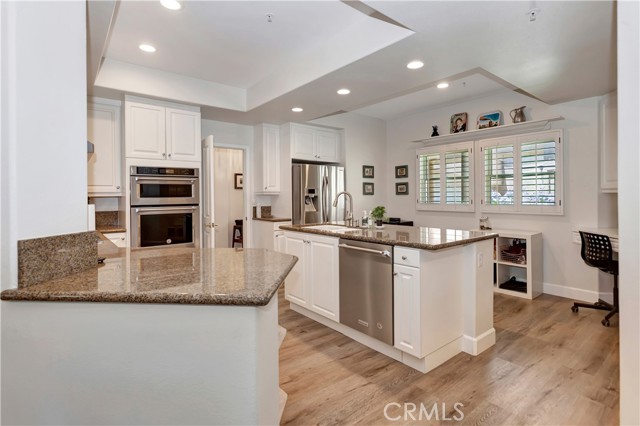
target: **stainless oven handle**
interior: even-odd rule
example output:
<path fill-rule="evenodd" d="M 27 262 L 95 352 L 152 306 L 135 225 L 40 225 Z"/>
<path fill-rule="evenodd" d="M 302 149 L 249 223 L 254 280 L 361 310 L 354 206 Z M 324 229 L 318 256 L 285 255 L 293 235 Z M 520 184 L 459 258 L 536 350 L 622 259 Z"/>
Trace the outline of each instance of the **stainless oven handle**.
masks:
<path fill-rule="evenodd" d="M 177 211 L 192 211 L 198 208 L 198 206 L 183 206 L 185 207 L 177 206 L 174 207 L 169 206 L 165 207 L 143 207 L 135 208 L 135 213 L 144 212 L 151 212 L 158 211 L 162 212 Z"/>
<path fill-rule="evenodd" d="M 146 177 L 139 177 L 134 177 L 134 181 L 138 182 L 143 181 L 150 182 L 154 182 L 162 184 L 173 183 L 171 182 L 181 183 L 188 182 L 192 184 L 196 182 L 196 179 L 190 178 L 173 177 L 168 178 Z"/>
<path fill-rule="evenodd" d="M 374 250 L 366 248 L 359 247 L 347 245 L 347 244 L 340 243 L 337 247 L 343 248 L 370 253 L 380 255 L 384 257 L 391 257 L 391 253 L 387 250 L 382 251 L 378 250 Z"/>

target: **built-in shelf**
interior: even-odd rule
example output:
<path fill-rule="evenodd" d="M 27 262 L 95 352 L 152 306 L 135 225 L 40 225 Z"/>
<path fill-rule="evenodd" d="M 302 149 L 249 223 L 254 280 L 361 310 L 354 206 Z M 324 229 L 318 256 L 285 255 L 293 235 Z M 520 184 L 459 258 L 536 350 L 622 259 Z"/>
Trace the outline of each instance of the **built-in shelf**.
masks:
<path fill-rule="evenodd" d="M 414 143 L 421 143 L 431 145 L 469 141 L 514 135 L 519 134 L 550 129 L 550 123 L 554 121 L 563 120 L 563 116 L 559 116 L 550 118 L 513 124 L 508 124 L 490 128 L 470 130 L 463 132 L 437 136 L 419 140 L 411 141 Z"/>

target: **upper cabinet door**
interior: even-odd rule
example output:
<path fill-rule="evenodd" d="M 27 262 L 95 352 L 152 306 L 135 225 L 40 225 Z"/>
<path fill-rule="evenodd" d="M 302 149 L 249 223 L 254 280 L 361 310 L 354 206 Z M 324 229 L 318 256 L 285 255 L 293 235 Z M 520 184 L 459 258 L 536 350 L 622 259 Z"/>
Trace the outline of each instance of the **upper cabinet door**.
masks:
<path fill-rule="evenodd" d="M 316 160 L 324 162 L 339 162 L 339 147 L 340 135 L 338 132 L 327 130 L 316 130 Z"/>
<path fill-rule="evenodd" d="M 185 161 L 200 161 L 201 157 L 201 152 L 200 148 L 201 140 L 201 115 L 199 112 L 170 108 L 166 108 L 166 113 L 167 127 L 166 131 L 167 139 L 167 159 Z"/>
<path fill-rule="evenodd" d="M 292 125 L 291 127 L 292 149 L 292 153 L 291 151 L 292 158 L 299 159 L 317 161 L 315 150 L 315 133 L 314 129 L 307 127 Z"/>
<path fill-rule="evenodd" d="M 129 102 L 125 102 L 126 156 L 130 157 L 154 159 L 166 159 L 167 155 L 165 139 L 165 108 L 157 105 Z"/>
<path fill-rule="evenodd" d="M 276 126 L 269 126 L 265 125 L 263 129 L 263 186 L 265 192 L 278 193 L 280 192 L 280 175 L 281 171 L 280 164 L 280 149 L 279 128 Z"/>
<path fill-rule="evenodd" d="M 94 153 L 89 155 L 88 162 L 88 194 L 94 196 L 121 196 L 123 192 L 122 185 L 121 132 L 120 106 L 116 104 L 106 104 L 89 102 L 88 107 L 87 120 L 88 140 L 94 144 Z"/>

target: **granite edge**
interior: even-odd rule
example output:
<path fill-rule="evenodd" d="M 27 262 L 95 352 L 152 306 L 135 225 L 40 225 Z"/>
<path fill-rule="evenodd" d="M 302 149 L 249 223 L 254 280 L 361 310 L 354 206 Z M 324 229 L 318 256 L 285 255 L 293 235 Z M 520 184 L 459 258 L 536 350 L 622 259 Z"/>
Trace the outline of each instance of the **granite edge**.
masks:
<path fill-rule="evenodd" d="M 287 222 L 292 220 L 291 218 L 287 218 L 271 217 L 267 218 L 261 217 L 263 218 L 254 218 L 252 219 L 257 221 L 274 222 Z"/>
<path fill-rule="evenodd" d="M 339 238 L 356 241 L 360 241 L 419 249 L 423 249 L 433 251 L 459 246 L 467 245 L 484 240 L 497 238 L 500 234 L 494 233 L 473 237 L 460 241 L 456 241 L 437 244 L 428 244 L 386 239 L 349 234 L 339 233 L 331 231 L 313 229 L 309 229 L 305 226 L 282 225 L 279 229 L 289 231 L 307 233 Z M 354 230 L 359 229 L 354 227 Z"/>
<path fill-rule="evenodd" d="M 267 285 L 260 294 L 252 295 L 199 295 L 187 294 L 153 293 L 137 294 L 114 292 L 60 292 L 40 291 L 31 287 L 4 290 L 0 294 L 0 299 L 4 301 L 23 301 L 68 302 L 153 304 L 188 304 L 211 305 L 258 306 L 264 306 L 268 304 L 293 268 L 299 259 L 295 255 L 287 266 L 271 285 Z"/>

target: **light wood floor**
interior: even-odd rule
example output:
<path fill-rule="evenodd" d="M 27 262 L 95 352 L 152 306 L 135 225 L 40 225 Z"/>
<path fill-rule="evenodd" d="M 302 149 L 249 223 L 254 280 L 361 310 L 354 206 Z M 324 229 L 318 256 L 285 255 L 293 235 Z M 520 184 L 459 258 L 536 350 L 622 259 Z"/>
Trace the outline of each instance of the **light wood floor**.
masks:
<path fill-rule="evenodd" d="M 605 312 L 583 309 L 577 314 L 570 312 L 571 300 L 545 295 L 531 301 L 500 295 L 495 296 L 495 326 L 497 333 L 497 344 L 477 357 L 462 353 L 425 375 L 368 348 L 289 309 L 289 303 L 284 300 L 281 289 L 279 294 L 280 324 L 288 330 L 280 351 L 280 383 L 288 398 L 281 424 L 292 425 L 466 424 L 474 425 L 619 425 L 619 360 L 618 317 L 614 317 L 610 328 L 603 327 L 599 322 Z M 426 420 L 416 422 L 410 418 L 393 421 L 385 419 L 384 406 L 392 402 L 422 404 L 431 412 L 434 403 L 445 404 L 449 419 L 458 414 L 454 409 L 454 403 L 462 402 L 463 422 Z M 403 416 L 403 411 L 392 404 L 388 411 L 390 417 Z"/>

